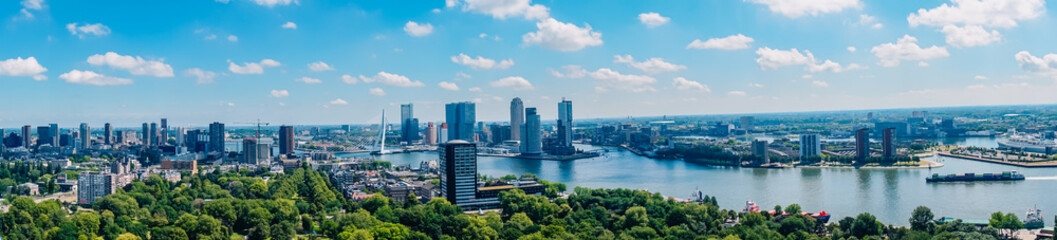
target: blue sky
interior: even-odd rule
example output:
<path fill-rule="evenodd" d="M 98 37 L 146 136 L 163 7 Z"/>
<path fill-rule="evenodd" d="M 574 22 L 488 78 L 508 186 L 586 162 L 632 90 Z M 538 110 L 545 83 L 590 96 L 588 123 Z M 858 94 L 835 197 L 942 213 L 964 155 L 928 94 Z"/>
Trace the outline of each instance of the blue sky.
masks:
<path fill-rule="evenodd" d="M 947 106 L 1025 104 L 1050 104 L 1057 100 L 1057 54 L 1057 34 L 1050 8 L 1043 0 L 909 0 L 905 1 L 839 0 L 607 1 L 450 0 L 446 1 L 316 1 L 312 0 L 74 1 L 26 0 L 0 3 L 0 92 L 8 101 L 0 106 L 0 128 L 56 122 L 69 127 L 84 121 L 97 126 L 107 121 L 126 127 L 166 117 L 175 125 L 201 126 L 213 121 L 244 122 L 259 118 L 276 124 L 376 123 L 383 107 L 395 115 L 401 103 L 413 102 L 421 122 L 443 120 L 443 103 L 458 101 L 478 101 L 478 120 L 507 120 L 509 99 L 520 96 L 528 107 L 539 107 L 544 119 L 556 119 L 557 102 L 564 96 L 573 101 L 577 118 L 802 111 Z"/>

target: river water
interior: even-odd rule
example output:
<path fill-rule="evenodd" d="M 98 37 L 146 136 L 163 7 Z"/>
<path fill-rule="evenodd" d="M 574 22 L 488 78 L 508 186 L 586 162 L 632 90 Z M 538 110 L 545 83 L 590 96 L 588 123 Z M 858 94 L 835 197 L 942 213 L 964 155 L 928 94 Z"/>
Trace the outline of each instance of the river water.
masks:
<path fill-rule="evenodd" d="M 544 180 L 567 183 L 570 190 L 576 186 L 594 188 L 621 188 L 642 189 L 678 198 L 687 198 L 696 188 L 708 195 L 716 196 L 721 208 L 741 210 L 747 201 L 754 201 L 764 209 L 772 209 L 776 205 L 800 204 L 805 211 L 816 212 L 824 210 L 833 215 L 832 221 L 867 211 L 886 224 L 907 225 L 912 209 L 922 205 L 930 207 L 938 218 L 943 216 L 968 219 L 987 219 L 994 211 L 1013 212 L 1023 219 L 1027 210 L 1037 205 L 1045 213 L 1047 225 L 1052 225 L 1057 206 L 1057 169 L 1016 167 L 942 157 L 927 158 L 942 163 L 945 167 L 930 169 L 871 169 L 809 168 L 764 169 L 710 166 L 685 162 L 680 160 L 657 160 L 638 156 L 628 151 L 617 148 L 604 148 L 610 150 L 600 157 L 564 162 L 529 160 L 494 157 L 480 157 L 478 163 L 479 173 L 497 177 L 508 174 L 534 173 Z M 1018 182 L 927 183 L 924 179 L 932 174 L 1001 172 L 1015 170 L 1026 175 L 1030 179 Z M 405 164 L 416 166 L 423 161 L 437 160 L 437 155 L 431 151 L 414 153 L 385 155 L 378 158 L 396 165 Z M 995 147 L 994 138 L 949 138 L 936 140 L 943 143 L 970 146 Z M 588 150 L 598 148 L 591 146 L 577 146 Z"/>

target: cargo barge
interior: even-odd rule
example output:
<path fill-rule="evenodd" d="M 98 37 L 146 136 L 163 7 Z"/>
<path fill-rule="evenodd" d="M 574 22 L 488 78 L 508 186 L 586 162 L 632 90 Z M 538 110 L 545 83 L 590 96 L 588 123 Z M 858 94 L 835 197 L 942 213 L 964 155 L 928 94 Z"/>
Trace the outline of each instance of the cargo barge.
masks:
<path fill-rule="evenodd" d="M 957 174 L 950 174 L 946 175 L 934 174 L 926 179 L 926 182 L 964 182 L 987 181 L 1013 181 L 1026 180 L 1025 176 L 1015 171 L 1005 171 L 1007 172 L 995 173 L 989 173 L 977 174 L 973 173 Z"/>

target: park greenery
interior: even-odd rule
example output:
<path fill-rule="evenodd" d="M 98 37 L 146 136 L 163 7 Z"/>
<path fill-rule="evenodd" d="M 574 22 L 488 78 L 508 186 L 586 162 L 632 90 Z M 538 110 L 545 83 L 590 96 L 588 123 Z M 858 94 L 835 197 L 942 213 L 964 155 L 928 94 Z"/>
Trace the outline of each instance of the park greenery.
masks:
<path fill-rule="evenodd" d="M 959 239 L 1005 239 L 1021 224 L 1013 214 L 995 213 L 989 227 L 979 228 L 956 220 L 938 224 L 931 210 L 925 207 L 914 209 L 908 227 L 885 225 L 867 212 L 825 224 L 809 216 L 799 214 L 800 205 L 776 206 L 774 212 L 744 212 L 720 209 L 713 197 L 700 203 L 680 202 L 643 190 L 574 188 L 565 198 L 556 193 L 566 191 L 563 185 L 543 181 L 551 190 L 542 195 L 529 195 L 519 190 L 500 193 L 500 211 L 467 211 L 439 197 L 422 203 L 411 196 L 407 202 L 398 202 L 379 193 L 359 202 L 350 201 L 339 192 L 324 173 L 304 167 L 276 174 L 261 170 L 244 170 L 185 176 L 180 182 L 169 182 L 155 175 L 144 181 L 137 180 L 112 194 L 96 200 L 90 207 L 69 206 L 53 200 L 36 203 L 28 197 L 9 197 L 10 210 L 0 215 L 0 232 L 4 239 L 187 239 L 191 240 L 242 239 L 578 239 Z M 515 176 L 509 175 L 500 179 L 511 180 Z"/>

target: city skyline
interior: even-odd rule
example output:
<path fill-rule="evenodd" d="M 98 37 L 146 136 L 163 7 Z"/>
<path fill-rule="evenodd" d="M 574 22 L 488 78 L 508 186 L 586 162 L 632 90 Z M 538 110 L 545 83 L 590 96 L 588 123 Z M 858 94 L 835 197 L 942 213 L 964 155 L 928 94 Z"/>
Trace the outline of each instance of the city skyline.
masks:
<path fill-rule="evenodd" d="M 0 54 L 0 76 L 6 97 L 22 100 L 0 107 L 0 128 L 57 123 L 61 126 L 113 124 L 123 128 L 167 118 L 175 119 L 173 126 L 204 126 L 212 121 L 235 122 L 261 118 L 287 125 L 376 123 L 379 109 L 414 103 L 422 124 L 443 119 L 445 103 L 469 101 L 476 103 L 479 121 L 509 120 L 510 99 L 522 97 L 525 107 L 536 107 L 546 123 L 557 118 L 555 102 L 564 96 L 576 101 L 578 119 L 632 116 L 694 115 L 1054 103 L 1055 47 L 1049 46 L 1057 37 L 1043 33 L 1055 25 L 1044 1 L 875 1 L 841 0 L 822 5 L 795 1 L 740 1 L 629 3 L 598 10 L 595 2 L 510 1 L 511 5 L 489 5 L 474 1 L 438 1 L 430 3 L 302 1 L 217 1 L 113 4 L 31 0 L 0 4 L 5 27 L 0 33 L 7 46 Z"/>

